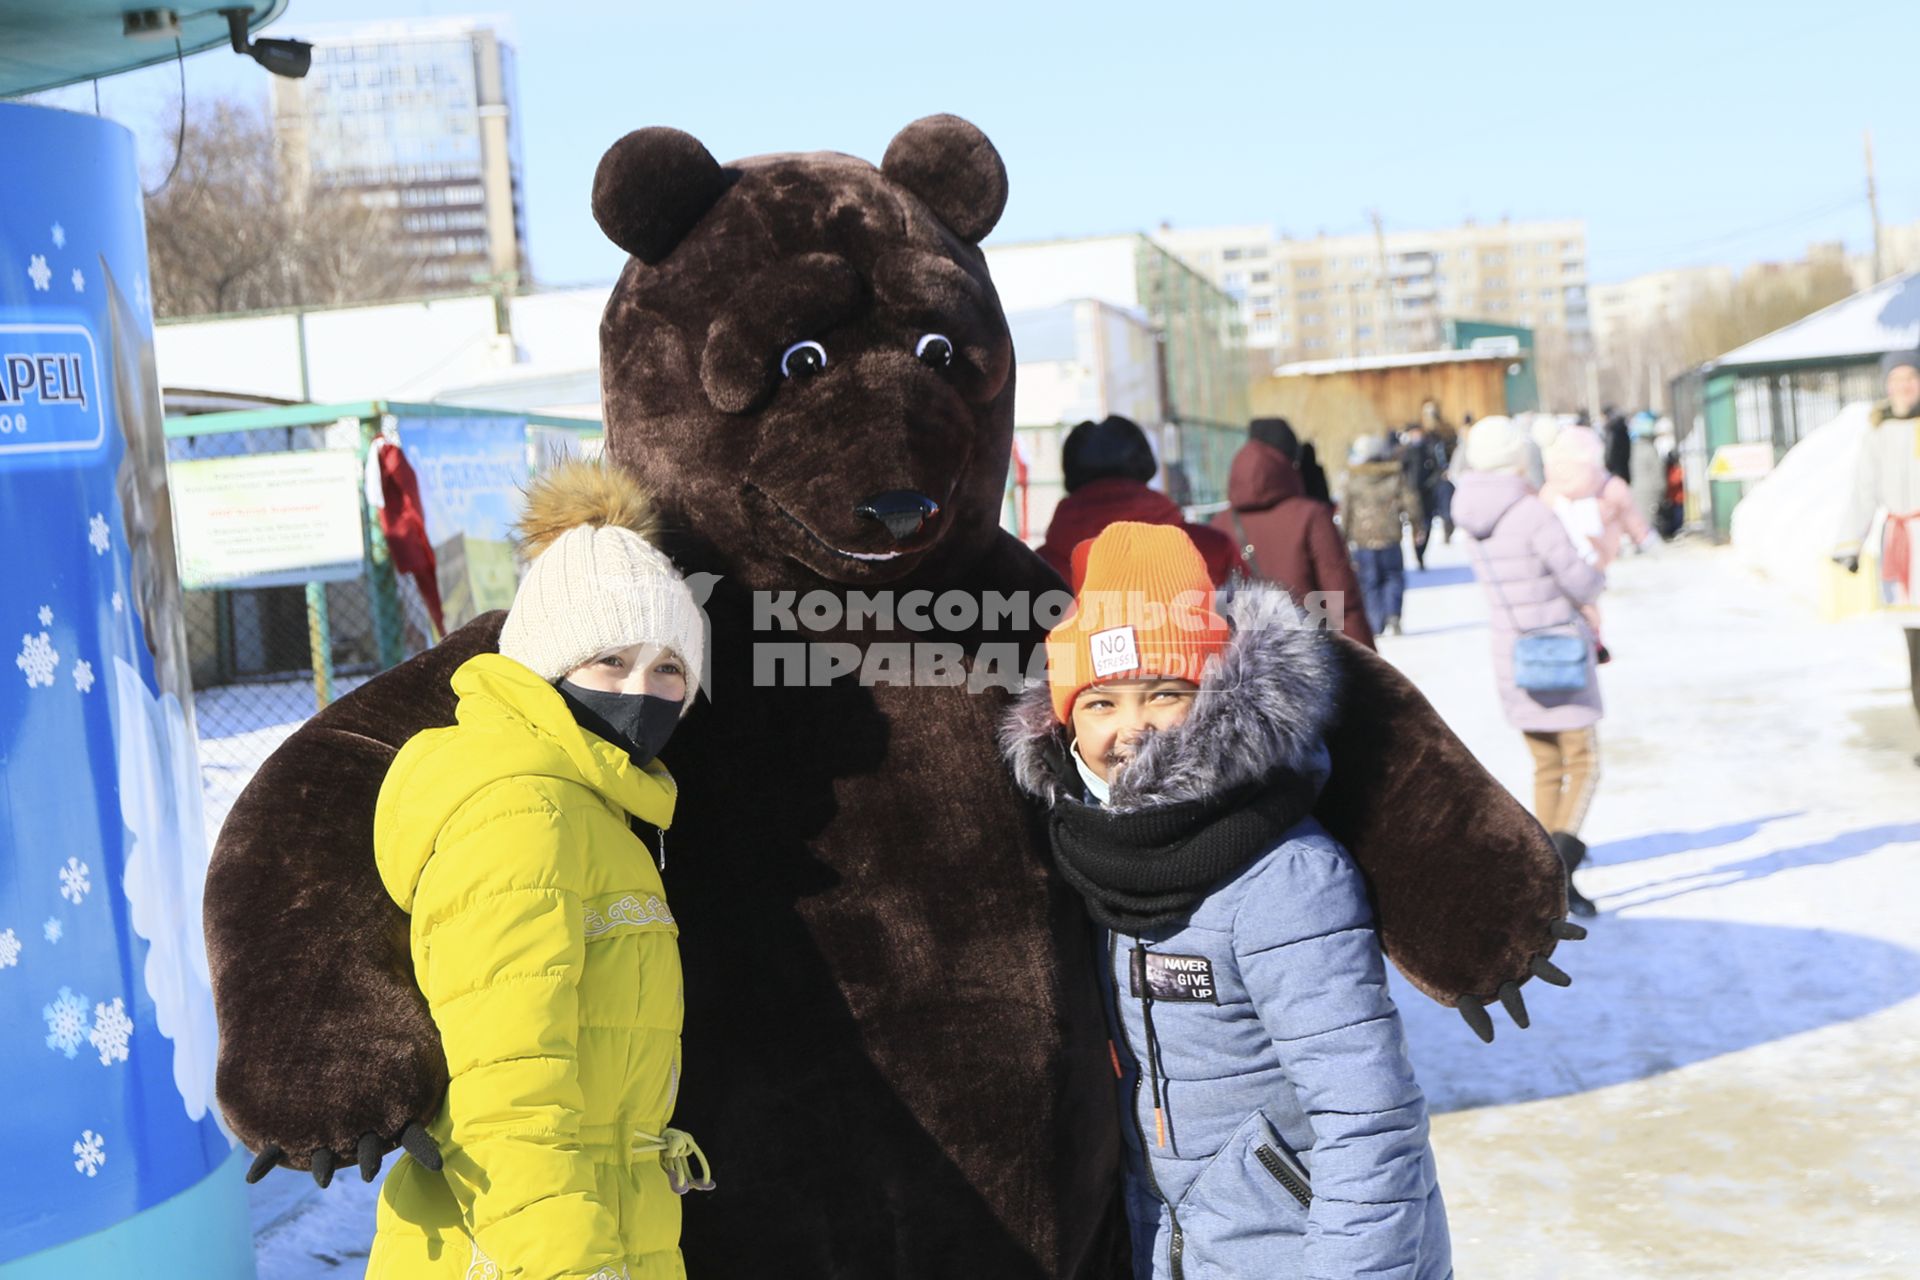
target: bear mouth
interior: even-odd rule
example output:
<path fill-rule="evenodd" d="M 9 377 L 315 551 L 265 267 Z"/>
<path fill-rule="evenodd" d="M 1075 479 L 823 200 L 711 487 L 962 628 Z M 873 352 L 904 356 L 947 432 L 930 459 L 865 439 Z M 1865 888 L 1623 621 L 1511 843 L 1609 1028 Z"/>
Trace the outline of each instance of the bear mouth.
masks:
<path fill-rule="evenodd" d="M 834 556 L 853 563 L 878 564 L 916 556 L 930 549 L 937 543 L 939 536 L 937 531 L 921 545 L 881 552 L 863 552 L 847 550 L 831 543 L 767 492 L 750 483 L 747 488 L 765 500 L 776 512 L 801 531 L 811 545 Z"/>

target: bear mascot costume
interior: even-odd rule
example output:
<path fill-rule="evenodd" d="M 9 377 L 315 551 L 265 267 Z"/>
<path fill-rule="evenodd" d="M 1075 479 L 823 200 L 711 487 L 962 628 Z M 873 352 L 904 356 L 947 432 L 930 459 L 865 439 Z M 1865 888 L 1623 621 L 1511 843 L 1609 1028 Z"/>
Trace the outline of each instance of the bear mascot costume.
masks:
<path fill-rule="evenodd" d="M 1090 924 L 1051 866 L 1041 817 L 1013 789 L 995 735 L 1018 684 L 980 660 L 990 643 L 1032 654 L 1049 619 L 915 612 L 905 592 L 1041 597 L 1063 586 L 1042 560 L 998 526 L 1014 426 L 1013 344 L 980 248 L 1008 198 L 1001 157 L 969 122 L 936 115 L 898 133 L 879 167 L 835 153 L 766 155 L 722 167 L 694 137 L 663 127 L 629 133 L 601 161 L 592 193 L 596 221 L 630 255 L 600 329 L 607 457 L 654 491 L 669 522 L 663 544 L 686 574 L 711 576 L 709 690 L 664 752 L 681 794 L 663 857 L 685 968 L 684 1082 L 676 1119 L 710 1154 L 720 1190 L 685 1204 L 684 1257 L 694 1277 L 1120 1277 L 1127 1274 L 1117 1116 Z M 448 1085 L 438 1037 L 410 971 L 407 920 L 382 889 L 371 853 L 375 798 L 393 753 L 418 730 L 452 722 L 451 672 L 496 643 L 503 615 L 488 614 L 329 706 L 263 764 L 221 830 L 204 907 L 222 1040 L 217 1089 L 226 1119 L 264 1171 L 279 1162 L 325 1181 L 344 1163 L 371 1179 L 396 1143 L 433 1167 L 439 1157 L 423 1134 Z M 1545 835 L 1390 665 L 1345 641 L 1331 780 L 1316 813 L 1369 874 L 1385 949 L 1414 987 L 1459 1009 L 1484 1039 L 1495 1000 L 1525 1025 L 1520 982 L 1566 979 L 1547 957 L 1566 936 L 1564 871 Z M 864 679 L 844 666 L 881 645 L 938 645 L 959 656 L 959 678 Z M 884 591 L 904 607 L 865 614 L 822 606 Z"/>

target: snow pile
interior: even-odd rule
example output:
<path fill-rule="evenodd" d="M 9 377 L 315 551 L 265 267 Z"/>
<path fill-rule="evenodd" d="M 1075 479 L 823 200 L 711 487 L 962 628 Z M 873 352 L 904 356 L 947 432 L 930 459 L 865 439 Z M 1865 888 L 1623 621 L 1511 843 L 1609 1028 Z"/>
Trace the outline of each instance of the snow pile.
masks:
<path fill-rule="evenodd" d="M 1869 422 L 1869 404 L 1851 404 L 1788 451 L 1771 473 L 1748 490 L 1732 514 L 1731 541 L 1742 564 L 1770 578 L 1809 605 L 1819 605 L 1832 551 L 1838 542 L 1842 509 L 1852 489 Z"/>

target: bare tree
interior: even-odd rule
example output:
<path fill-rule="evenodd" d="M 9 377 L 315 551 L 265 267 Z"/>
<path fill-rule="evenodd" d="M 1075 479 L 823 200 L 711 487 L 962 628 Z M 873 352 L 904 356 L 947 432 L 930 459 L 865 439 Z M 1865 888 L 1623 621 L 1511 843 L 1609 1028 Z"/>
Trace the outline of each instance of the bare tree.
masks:
<path fill-rule="evenodd" d="M 271 124 L 261 111 L 229 99 L 196 105 L 188 114 L 176 169 L 163 189 L 145 201 L 154 305 L 159 316 L 179 316 L 377 300 L 422 292 L 420 263 L 408 251 L 394 211 L 371 204 L 353 191 L 309 183 L 290 174 L 280 158 Z"/>
<path fill-rule="evenodd" d="M 1563 326 L 1541 325 L 1535 330 L 1533 342 L 1533 363 L 1540 406 L 1546 410 L 1562 412 L 1576 409 L 1586 404 L 1587 395 L 1586 372 L 1588 358 L 1583 348 Z"/>
<path fill-rule="evenodd" d="M 1599 379 L 1604 398 L 1622 405 L 1659 401 L 1672 378 L 1854 293 L 1854 285 L 1843 258 L 1829 255 L 1789 264 L 1765 264 L 1748 269 L 1731 288 L 1700 294 L 1678 316 L 1661 316 L 1610 335 L 1599 355 Z"/>
<path fill-rule="evenodd" d="M 1819 257 L 1805 262 L 1753 267 L 1744 273 L 1730 293 L 1712 295 L 1695 301 L 1679 321 L 1677 337 L 1686 367 L 1706 361 L 1802 318 L 1856 292 L 1843 258 Z"/>

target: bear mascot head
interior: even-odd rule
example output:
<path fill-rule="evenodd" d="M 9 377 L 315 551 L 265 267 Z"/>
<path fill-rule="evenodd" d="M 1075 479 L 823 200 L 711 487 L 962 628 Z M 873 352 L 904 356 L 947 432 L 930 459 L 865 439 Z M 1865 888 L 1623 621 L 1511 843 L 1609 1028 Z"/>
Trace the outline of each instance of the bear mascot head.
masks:
<path fill-rule="evenodd" d="M 1014 351 L 979 245 L 1003 211 L 1007 174 L 991 143 L 965 120 L 937 115 L 906 127 L 877 166 L 835 153 L 776 155 L 721 165 L 684 132 L 647 128 L 616 142 L 597 171 L 592 202 L 598 223 L 631 257 L 603 317 L 601 352 L 608 455 L 655 491 L 669 522 L 661 541 L 708 594 L 710 690 L 662 754 L 680 783 L 679 812 L 658 843 L 686 970 L 683 1080 L 675 1123 L 701 1140 L 723 1189 L 685 1206 L 684 1253 L 694 1276 L 1125 1276 L 1116 1110 L 1092 935 L 1080 903 L 1052 872 L 1039 819 L 1010 785 L 995 733 L 1046 622 L 1040 611 L 928 610 L 929 599 L 1040 598 L 1063 584 L 999 524 L 1012 437 Z M 227 1121 L 252 1150 L 323 1178 L 348 1161 L 370 1178 L 396 1143 L 433 1162 L 421 1127 L 441 1107 L 447 1068 L 409 967 L 406 921 L 373 872 L 371 814 L 387 763 L 412 733 L 452 720 L 451 671 L 496 643 L 501 617 L 490 614 L 319 713 L 265 763 L 223 827 L 208 883 L 205 918 L 223 1039 L 218 1090 Z M 1412 982 L 1491 1036 L 1486 1006 L 1499 998 L 1524 1023 L 1519 982 L 1563 978 L 1546 958 L 1565 935 L 1565 874 L 1544 834 L 1388 664 L 1341 640 L 1332 775 L 1317 813 L 1370 875 L 1386 949 Z"/>

